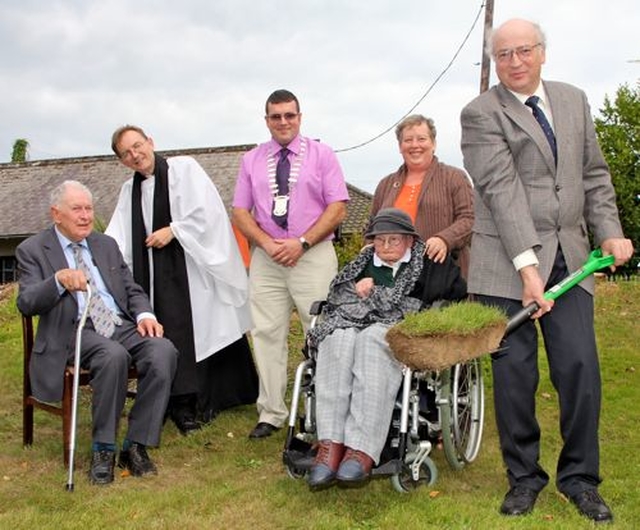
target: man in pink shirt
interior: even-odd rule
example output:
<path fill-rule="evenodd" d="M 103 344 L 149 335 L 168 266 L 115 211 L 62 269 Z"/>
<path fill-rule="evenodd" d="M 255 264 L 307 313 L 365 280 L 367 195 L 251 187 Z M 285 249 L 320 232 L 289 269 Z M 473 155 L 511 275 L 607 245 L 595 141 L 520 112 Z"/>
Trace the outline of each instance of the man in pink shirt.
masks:
<path fill-rule="evenodd" d="M 238 175 L 233 202 L 233 222 L 253 245 L 250 269 L 250 294 L 252 314 L 255 326 L 252 332 L 255 358 L 260 378 L 260 391 L 257 403 L 260 421 L 248 436 L 253 439 L 268 437 L 283 425 L 288 414 L 284 398 L 287 382 L 287 340 L 291 312 L 295 307 L 306 333 L 309 323 L 309 310 L 313 301 L 326 298 L 330 282 L 337 273 L 337 259 L 332 242 L 334 232 L 346 215 L 346 204 L 349 198 L 343 174 L 333 150 L 320 142 L 300 135 L 301 114 L 297 97 L 287 90 L 277 90 L 267 98 L 265 121 L 273 139 L 244 154 Z"/>

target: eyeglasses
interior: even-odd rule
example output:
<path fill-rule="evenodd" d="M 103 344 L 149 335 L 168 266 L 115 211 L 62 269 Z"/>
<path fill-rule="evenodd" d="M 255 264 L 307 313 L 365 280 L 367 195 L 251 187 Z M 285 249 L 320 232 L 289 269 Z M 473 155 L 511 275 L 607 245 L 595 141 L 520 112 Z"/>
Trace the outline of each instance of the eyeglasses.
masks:
<path fill-rule="evenodd" d="M 379 236 L 374 236 L 374 243 L 384 248 L 387 246 L 391 248 L 397 247 L 401 245 L 404 240 L 404 236 L 398 235 L 392 235 L 387 237 Z"/>
<path fill-rule="evenodd" d="M 514 53 L 520 60 L 525 61 L 531 59 L 535 48 L 542 46 L 541 42 L 532 45 L 525 45 L 514 48 L 504 49 L 499 51 L 495 53 L 494 57 L 497 62 L 502 63 L 509 63 L 513 58 Z"/>
<path fill-rule="evenodd" d="M 133 144 L 130 149 L 124 151 L 120 154 L 120 158 L 124 159 L 128 159 L 132 157 L 134 154 L 140 152 L 141 149 L 148 140 L 149 139 L 144 139 Z"/>
<path fill-rule="evenodd" d="M 281 121 L 284 118 L 287 122 L 292 121 L 299 116 L 299 113 L 295 113 L 289 112 L 290 113 L 278 114 L 273 114 L 267 115 L 267 119 L 272 122 L 276 123 Z"/>

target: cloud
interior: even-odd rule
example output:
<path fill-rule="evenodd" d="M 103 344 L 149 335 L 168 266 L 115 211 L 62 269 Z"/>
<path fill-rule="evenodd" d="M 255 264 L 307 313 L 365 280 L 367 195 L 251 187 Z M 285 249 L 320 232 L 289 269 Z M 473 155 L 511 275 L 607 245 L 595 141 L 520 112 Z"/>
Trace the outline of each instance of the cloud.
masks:
<path fill-rule="evenodd" d="M 450 0 L 446 3 L 411 0 L 388 1 L 324 0 L 290 1 L 220 0 L 148 1 L 24 0 L 14 3 L 4 2 L 0 8 L 0 83 L 1 97 L 0 161 L 8 161 L 15 138 L 29 139 L 32 159 L 108 154 L 110 133 L 122 123 L 137 123 L 149 130 L 160 149 L 230 145 L 261 142 L 269 137 L 262 118 L 264 101 L 272 90 L 283 87 L 293 90 L 302 102 L 303 132 L 341 150 L 363 143 L 390 127 L 416 103 L 451 60 L 481 8 L 482 1 Z M 498 2 L 494 13 L 496 23 L 516 15 L 539 20 L 549 40 L 545 77 L 568 81 L 584 88 L 596 113 L 605 94 L 613 95 L 619 84 L 637 82 L 640 66 L 626 60 L 640 58 L 636 35 L 640 20 L 635 0 L 619 0 L 614 10 L 576 0 L 535 2 Z M 478 23 L 452 67 L 415 110 L 435 118 L 438 129 L 438 153 L 442 160 L 460 166 L 458 115 L 462 106 L 479 92 L 483 12 Z M 377 181 L 401 163 L 393 131 L 366 146 L 338 154 L 350 182 L 372 191 Z"/>

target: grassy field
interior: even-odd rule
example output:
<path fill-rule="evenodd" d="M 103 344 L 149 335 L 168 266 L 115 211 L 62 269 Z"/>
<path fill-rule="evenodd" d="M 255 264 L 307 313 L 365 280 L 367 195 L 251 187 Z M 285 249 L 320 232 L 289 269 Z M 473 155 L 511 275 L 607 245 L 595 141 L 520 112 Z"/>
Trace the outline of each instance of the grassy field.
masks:
<path fill-rule="evenodd" d="M 251 406 L 224 412 L 210 425 L 190 438 L 181 437 L 172 424 L 165 427 L 162 447 L 150 453 L 159 466 L 159 476 L 141 479 L 117 476 L 113 486 L 93 487 L 86 478 L 90 438 L 87 392 L 82 398 L 74 493 L 65 492 L 67 474 L 62 464 L 60 426 L 57 418 L 36 410 L 35 441 L 31 449 L 22 448 L 21 399 L 22 360 L 20 322 L 11 296 L 0 305 L 0 529 L 86 528 L 177 529 L 389 529 L 393 528 L 510 529 L 547 529 L 590 528 L 594 525 L 581 517 L 557 492 L 552 482 L 541 494 L 533 514 L 512 520 L 499 515 L 497 510 L 506 490 L 506 480 L 498 449 L 492 410 L 490 371 L 487 361 L 484 366 L 487 401 L 484 439 L 478 460 L 460 472 L 451 471 L 439 449 L 431 453 L 440 474 L 432 488 L 423 487 L 408 495 L 395 492 L 387 479 L 377 479 L 362 489 L 348 490 L 335 488 L 312 494 L 303 481 L 289 479 L 281 462 L 284 432 L 260 441 L 248 441 L 247 434 L 256 422 L 255 408 Z M 598 283 L 596 320 L 601 360 L 604 399 L 601 426 L 601 469 L 604 480 L 600 490 L 613 509 L 616 528 L 636 528 L 640 519 L 640 493 L 637 485 L 640 474 L 640 432 L 636 424 L 640 402 L 639 366 L 640 362 L 640 282 L 606 283 Z M 560 444 L 555 391 L 544 374 L 538 392 L 538 407 L 543 433 L 542 464 L 553 477 Z M 291 367 L 299 362 L 300 331 L 291 337 Z M 546 362 L 541 355 L 541 371 L 546 374 Z"/>

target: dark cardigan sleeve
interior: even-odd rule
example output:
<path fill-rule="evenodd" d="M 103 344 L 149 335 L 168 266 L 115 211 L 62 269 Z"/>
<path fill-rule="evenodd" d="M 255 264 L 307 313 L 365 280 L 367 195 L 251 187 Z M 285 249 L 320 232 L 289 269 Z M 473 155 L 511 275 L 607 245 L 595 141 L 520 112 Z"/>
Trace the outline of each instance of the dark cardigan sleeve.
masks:
<path fill-rule="evenodd" d="M 466 298 L 467 294 L 467 287 L 466 282 L 462 276 L 459 268 L 449 255 L 443 263 L 436 263 L 425 256 L 423 271 L 412 292 L 411 296 L 422 300 L 423 309 L 438 300 L 458 301 Z"/>

